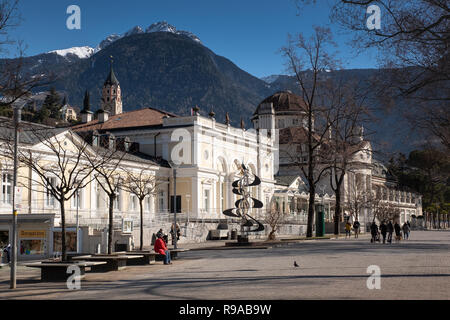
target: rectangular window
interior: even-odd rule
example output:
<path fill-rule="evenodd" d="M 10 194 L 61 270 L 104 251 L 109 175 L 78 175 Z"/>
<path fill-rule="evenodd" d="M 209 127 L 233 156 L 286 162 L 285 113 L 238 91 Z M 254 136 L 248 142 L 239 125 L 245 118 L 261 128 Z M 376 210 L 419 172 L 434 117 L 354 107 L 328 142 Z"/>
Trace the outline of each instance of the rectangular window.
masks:
<path fill-rule="evenodd" d="M 116 210 L 120 210 L 121 204 L 121 200 L 120 191 L 118 190 L 115 191 L 116 195 L 116 198 L 114 200 L 114 209 Z"/>
<path fill-rule="evenodd" d="M 55 199 L 51 191 L 52 189 L 50 186 L 50 185 L 54 187 L 55 185 L 56 187 L 56 177 L 49 177 L 48 180 L 48 184 L 46 188 L 45 201 L 45 205 L 48 207 L 54 207 L 55 205 Z"/>
<path fill-rule="evenodd" d="M 21 241 L 20 239 L 20 255 L 41 255 L 45 254 L 44 249 L 44 239 L 36 239 L 30 240 L 26 239 L 22 239 Z"/>
<path fill-rule="evenodd" d="M 204 208 L 205 210 L 209 210 L 210 208 L 210 191 L 211 190 L 208 189 L 204 190 Z"/>
<path fill-rule="evenodd" d="M 225 201 L 225 186 L 223 182 L 221 185 L 221 208 L 222 212 L 224 210 L 226 206 Z"/>
<path fill-rule="evenodd" d="M 125 233 L 132 233 L 133 229 L 133 220 L 131 219 L 123 219 L 122 226 L 122 232 Z"/>
<path fill-rule="evenodd" d="M 150 212 L 151 210 L 151 206 L 152 198 L 151 196 L 147 196 L 145 199 L 145 211 Z"/>
<path fill-rule="evenodd" d="M 102 195 L 102 191 L 103 191 L 99 183 L 97 181 L 96 186 L 96 190 L 95 188 L 96 194 L 96 208 L 98 209 L 102 208 L 103 200 Z"/>
<path fill-rule="evenodd" d="M 132 194 L 130 194 L 130 211 L 136 211 L 138 208 L 138 203 L 136 195 Z"/>
<path fill-rule="evenodd" d="M 1 200 L 3 204 L 12 204 L 12 199 L 13 181 L 13 177 L 11 173 L 4 172 L 3 174 L 2 172 L 2 196 Z"/>
<path fill-rule="evenodd" d="M 77 208 L 81 209 L 82 207 L 82 194 L 83 194 L 82 190 L 77 190 L 79 191 L 75 193 L 71 200 L 71 205 L 72 209 L 77 209 Z"/>
<path fill-rule="evenodd" d="M 165 211 L 165 204 L 164 206 L 165 202 L 164 200 L 165 196 L 165 193 L 162 191 L 161 190 L 158 194 L 158 208 L 161 213 L 164 209 Z"/>
<path fill-rule="evenodd" d="M 177 194 L 176 201 L 176 205 L 177 213 L 181 213 L 181 196 L 178 196 Z M 173 213 L 174 213 L 173 203 L 174 199 L 174 197 L 172 196 L 170 196 L 170 212 Z"/>
<path fill-rule="evenodd" d="M 77 250 L 77 238 L 76 231 L 66 231 L 66 246 L 67 252 L 76 252 Z M 62 250 L 62 232 L 60 231 L 55 231 L 53 234 L 53 251 L 56 252 L 61 252 Z"/>

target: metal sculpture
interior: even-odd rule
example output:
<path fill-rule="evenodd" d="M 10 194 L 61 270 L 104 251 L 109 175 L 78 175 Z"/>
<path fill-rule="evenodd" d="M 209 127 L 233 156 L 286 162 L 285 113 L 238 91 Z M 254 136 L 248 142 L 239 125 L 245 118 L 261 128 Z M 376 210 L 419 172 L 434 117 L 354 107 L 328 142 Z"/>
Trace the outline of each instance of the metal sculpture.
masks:
<path fill-rule="evenodd" d="M 228 209 L 223 212 L 224 215 L 241 219 L 241 231 L 243 231 L 245 226 L 248 232 L 258 232 L 264 230 L 264 225 L 248 214 L 252 208 L 258 209 L 263 207 L 263 203 L 259 200 L 251 197 L 250 191 L 250 187 L 260 185 L 261 181 L 259 177 L 251 173 L 249 169 L 242 163 L 240 171 L 241 178 L 233 182 L 232 186 L 233 188 L 232 192 L 243 197 L 236 201 L 235 204 L 236 208 Z"/>

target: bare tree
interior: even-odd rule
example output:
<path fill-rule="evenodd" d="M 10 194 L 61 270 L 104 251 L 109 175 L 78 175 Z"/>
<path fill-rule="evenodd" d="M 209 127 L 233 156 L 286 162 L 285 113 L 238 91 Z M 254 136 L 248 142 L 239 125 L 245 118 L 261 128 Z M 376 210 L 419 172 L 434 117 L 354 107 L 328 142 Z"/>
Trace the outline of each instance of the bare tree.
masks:
<path fill-rule="evenodd" d="M 101 166 L 91 163 L 94 168 L 94 175 L 95 179 L 108 197 L 108 244 L 107 253 L 110 254 L 113 252 L 112 247 L 114 227 L 114 205 L 119 196 L 120 190 L 124 183 L 124 176 L 120 169 L 122 162 L 126 155 L 126 153 L 115 149 L 114 146 L 107 146 L 110 148 L 94 147 L 94 148 L 102 157 L 104 161 Z"/>
<path fill-rule="evenodd" d="M 298 136 L 293 138 L 297 141 L 291 141 L 289 154 L 293 163 L 298 167 L 308 182 L 309 194 L 308 218 L 307 227 L 307 237 L 312 237 L 316 185 L 320 181 L 322 174 L 326 171 L 326 167 L 319 168 L 321 161 L 323 150 L 322 146 L 328 132 L 330 125 L 330 109 L 320 105 L 319 92 L 325 80 L 321 77 L 326 74 L 326 70 L 335 69 L 336 65 L 333 55 L 327 52 L 326 47 L 334 44 L 332 38 L 331 31 L 327 28 L 315 27 L 313 35 L 307 40 L 302 34 L 298 35 L 295 40 L 290 36 L 288 46 L 282 48 L 281 50 L 287 61 L 287 66 L 290 73 L 294 75 L 300 88 L 305 105 L 306 119 L 306 126 L 305 130 L 300 129 L 294 134 Z M 282 141 L 282 133 L 280 133 L 280 141 Z"/>
<path fill-rule="evenodd" d="M 362 214 L 363 209 L 372 207 L 376 207 L 377 204 L 380 200 L 371 192 L 364 188 L 364 184 L 361 179 L 357 179 L 356 175 L 351 175 L 352 178 L 348 177 L 349 181 L 348 187 L 346 191 L 346 195 L 345 200 L 343 204 L 344 209 L 349 213 L 352 218 L 359 220 L 360 215 Z"/>
<path fill-rule="evenodd" d="M 386 107 L 394 105 L 398 108 L 399 97 L 405 99 L 405 106 L 402 111 L 409 122 L 412 130 L 419 130 L 429 136 L 424 143 L 441 143 L 449 153 L 450 147 L 449 139 L 450 79 L 450 8 L 448 0 L 332 0 L 330 8 L 330 20 L 340 25 L 353 36 L 353 47 L 360 53 L 367 49 L 376 49 L 380 55 L 380 71 L 374 80 L 374 91 L 377 90 L 379 99 L 384 102 Z M 367 23 L 373 13 L 367 10 L 373 5 L 377 6 L 380 10 L 380 29 L 374 28 L 368 28 Z M 305 5 L 317 2 L 314 0 L 295 0 L 300 10 Z"/>
<path fill-rule="evenodd" d="M 86 142 L 70 130 L 64 129 L 57 129 L 49 127 L 32 124 L 22 123 L 22 129 L 35 143 L 24 146 L 23 142 L 18 150 L 18 158 L 21 166 L 29 167 L 36 175 L 36 179 L 30 174 L 19 178 L 31 180 L 31 184 L 24 185 L 24 187 L 31 187 L 35 191 L 47 194 L 48 199 L 53 198 L 59 205 L 61 218 L 62 238 L 62 260 L 67 261 L 65 203 L 71 199 L 79 189 L 86 187 L 92 180 L 92 174 L 96 167 L 101 165 L 101 160 L 98 155 L 91 152 Z M 4 154 L 12 159 L 13 141 L 11 131 L 8 137 L 3 137 L 4 141 L 3 147 L 11 152 Z M 33 146 L 39 146 L 39 149 L 34 149 Z"/>
<path fill-rule="evenodd" d="M 327 152 L 325 153 L 326 161 L 329 165 L 329 173 L 330 185 L 335 194 L 334 234 L 339 234 L 339 224 L 341 220 L 342 202 L 342 193 L 344 178 L 347 173 L 359 160 L 355 158 L 357 154 L 364 154 L 365 158 L 370 156 L 369 142 L 364 141 L 363 124 L 369 121 L 369 112 L 365 104 L 367 97 L 367 91 L 359 88 L 357 84 L 351 82 L 344 85 L 338 81 L 332 81 L 328 87 L 324 90 L 324 94 L 327 95 L 331 110 L 331 123 L 329 135 L 325 143 Z"/>
<path fill-rule="evenodd" d="M 125 179 L 122 185 L 122 189 L 136 196 L 137 200 L 138 199 L 140 211 L 140 250 L 143 250 L 143 245 L 144 241 L 143 237 L 144 229 L 143 231 L 144 221 L 144 201 L 146 197 L 152 196 L 157 194 L 157 187 L 161 184 L 158 180 L 156 176 L 154 171 L 149 170 L 145 168 L 140 170 L 137 173 L 130 170 L 124 170 L 127 174 Z"/>
<path fill-rule="evenodd" d="M 346 29 L 352 31 L 355 46 L 362 49 L 369 48 L 377 48 L 382 56 L 381 67 L 385 68 L 382 81 L 385 93 L 403 97 L 408 99 L 408 108 L 404 111 L 413 128 L 420 129 L 442 143 L 449 151 L 450 147 L 449 137 L 450 81 L 450 9 L 449 2 L 444 0 L 412 0 L 408 1 L 374 0 L 359 1 L 337 0 L 332 9 L 332 19 L 340 24 Z M 368 15 L 361 15 L 361 11 L 373 4 L 379 6 L 381 10 L 381 29 L 369 30 L 364 22 Z"/>
<path fill-rule="evenodd" d="M 24 53 L 24 44 L 20 41 L 13 41 L 9 36 L 9 31 L 18 26 L 21 19 L 18 10 L 19 0 L 0 0 L 0 58 L 5 58 L 0 61 L 0 107 L 5 108 L 9 108 L 15 104 L 19 100 L 28 98 L 31 94 L 33 89 L 48 83 L 53 77 L 50 73 L 46 74 L 34 74 L 30 72 L 25 72 L 23 59 Z M 6 55 L 10 53 L 12 47 L 14 47 L 16 57 L 11 59 L 6 58 Z M 8 122 L 4 120 L 0 122 Z"/>
<path fill-rule="evenodd" d="M 283 211 L 276 207 L 275 201 L 271 201 L 270 208 L 266 209 L 266 213 L 264 219 L 265 223 L 266 223 L 270 226 L 271 230 L 268 236 L 267 240 L 271 241 L 276 239 L 276 233 L 277 233 L 280 226 L 282 225 L 286 218 L 286 214 Z"/>
<path fill-rule="evenodd" d="M 377 201 L 372 202 L 371 205 L 373 217 L 374 222 L 376 218 L 380 221 L 395 221 L 399 219 L 400 215 L 400 208 L 396 205 L 390 202 L 377 199 Z"/>

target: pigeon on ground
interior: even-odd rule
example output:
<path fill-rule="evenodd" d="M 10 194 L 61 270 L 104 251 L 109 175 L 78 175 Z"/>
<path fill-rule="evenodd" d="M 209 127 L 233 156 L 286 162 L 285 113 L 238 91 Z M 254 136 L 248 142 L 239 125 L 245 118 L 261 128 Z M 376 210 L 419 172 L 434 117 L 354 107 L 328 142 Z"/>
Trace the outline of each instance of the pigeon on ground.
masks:
<path fill-rule="evenodd" d="M 294 267 L 299 267 L 299 266 L 296 262 L 295 260 L 294 262 Z"/>

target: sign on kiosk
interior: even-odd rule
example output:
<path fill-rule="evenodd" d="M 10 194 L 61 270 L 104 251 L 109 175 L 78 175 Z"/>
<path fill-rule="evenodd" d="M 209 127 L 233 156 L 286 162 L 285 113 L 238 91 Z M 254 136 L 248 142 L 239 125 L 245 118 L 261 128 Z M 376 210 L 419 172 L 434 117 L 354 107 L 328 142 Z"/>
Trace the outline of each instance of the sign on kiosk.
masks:
<path fill-rule="evenodd" d="M 21 237 L 19 238 L 37 239 L 45 239 L 46 237 L 46 231 L 44 230 L 20 230 L 19 236 Z"/>

